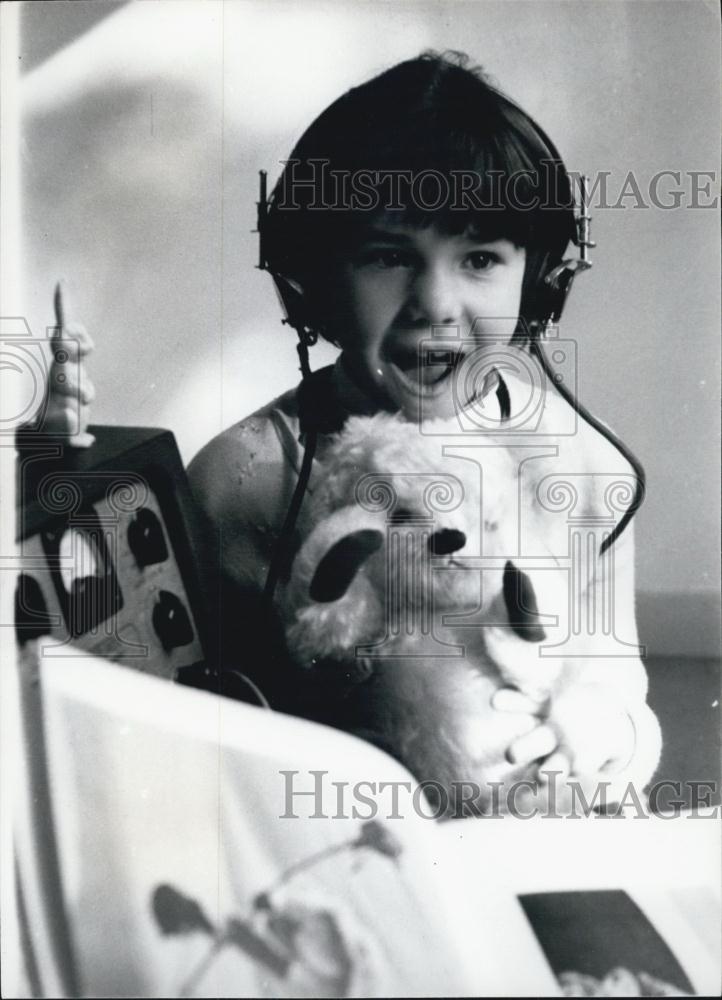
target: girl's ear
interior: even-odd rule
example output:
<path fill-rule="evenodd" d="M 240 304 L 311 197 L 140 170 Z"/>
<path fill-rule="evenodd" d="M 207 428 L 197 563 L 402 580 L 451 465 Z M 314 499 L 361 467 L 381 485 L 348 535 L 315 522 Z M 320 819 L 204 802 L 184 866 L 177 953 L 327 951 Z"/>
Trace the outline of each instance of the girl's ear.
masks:
<path fill-rule="evenodd" d="M 534 587 L 528 576 L 517 568 L 512 561 L 506 561 L 503 578 L 503 593 L 510 626 L 519 637 L 530 642 L 542 642 L 546 637 L 546 632 L 539 622 L 539 614 Z"/>
<path fill-rule="evenodd" d="M 337 601 L 345 594 L 364 562 L 383 545 L 384 537 L 383 532 L 373 529 L 360 529 L 345 536 L 333 545 L 326 553 L 318 564 L 309 588 L 310 597 L 316 602 L 325 603 Z"/>

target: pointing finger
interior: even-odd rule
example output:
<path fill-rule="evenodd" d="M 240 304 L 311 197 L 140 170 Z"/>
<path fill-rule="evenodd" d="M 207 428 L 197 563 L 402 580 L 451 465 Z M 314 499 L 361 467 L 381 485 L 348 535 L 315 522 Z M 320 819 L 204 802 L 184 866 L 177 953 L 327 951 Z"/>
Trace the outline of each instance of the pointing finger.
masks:
<path fill-rule="evenodd" d="M 82 324 L 72 320 L 72 307 L 67 282 L 59 281 L 56 285 L 54 295 L 55 326 L 52 339 L 54 346 L 60 341 L 70 340 L 76 342 L 78 346 L 77 350 L 80 355 L 86 354 L 93 348 L 94 344 L 92 339 Z"/>
<path fill-rule="evenodd" d="M 65 286 L 65 282 L 58 282 L 55 287 L 54 298 L 55 326 L 57 331 L 62 331 L 65 326 L 65 305 L 67 298 L 67 290 Z"/>

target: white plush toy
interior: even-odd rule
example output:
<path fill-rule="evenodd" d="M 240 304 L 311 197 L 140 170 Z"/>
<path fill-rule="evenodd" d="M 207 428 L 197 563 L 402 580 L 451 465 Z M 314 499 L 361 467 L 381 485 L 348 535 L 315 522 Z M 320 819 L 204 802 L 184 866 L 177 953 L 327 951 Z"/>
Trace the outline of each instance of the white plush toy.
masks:
<path fill-rule="evenodd" d="M 311 500 L 313 528 L 297 553 L 281 603 L 288 646 L 294 660 L 323 692 L 325 678 L 331 692 L 318 717 L 368 738 L 399 758 L 418 779 L 438 783 L 441 807 L 451 814 L 485 811 L 495 783 L 537 777 L 537 767 L 516 767 L 505 758 L 510 742 L 535 726 L 528 715 L 511 716 L 492 708 L 491 699 L 498 687 L 516 687 L 552 716 L 558 697 L 584 667 L 584 660 L 571 673 L 563 658 L 541 654 L 566 632 L 569 582 L 551 554 L 531 562 L 519 553 L 519 527 L 511 498 L 520 496 L 519 468 L 508 449 L 486 435 L 477 447 L 459 439 L 457 427 L 440 423 L 418 426 L 393 415 L 381 414 L 366 418 L 351 418 L 325 457 Z"/>

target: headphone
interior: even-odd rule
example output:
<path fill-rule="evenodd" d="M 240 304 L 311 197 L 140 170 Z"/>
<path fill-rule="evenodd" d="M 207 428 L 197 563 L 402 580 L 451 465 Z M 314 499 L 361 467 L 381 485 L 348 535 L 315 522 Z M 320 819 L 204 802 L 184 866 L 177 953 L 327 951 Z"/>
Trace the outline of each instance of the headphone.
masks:
<path fill-rule="evenodd" d="M 588 210 L 588 177 L 580 176 L 578 205 L 570 206 L 570 235 L 557 255 L 551 251 L 535 252 L 526 269 L 521 299 L 533 302 L 533 320 L 525 325 L 524 335 L 530 353 L 537 359 L 549 382 L 580 416 L 617 449 L 633 468 L 637 483 L 632 501 L 617 525 L 600 545 L 600 556 L 619 538 L 643 502 L 646 486 L 646 476 L 642 464 L 621 440 L 583 406 L 566 385 L 558 383 L 542 345 L 550 331 L 558 322 L 575 278 L 592 267 L 588 252 L 597 245 L 591 240 L 591 217 Z M 319 332 L 310 315 L 303 289 L 296 280 L 274 268 L 269 219 L 273 203 L 267 192 L 267 173 L 263 169 L 259 173 L 259 199 L 257 203 L 257 232 L 259 239 L 258 269 L 267 271 L 272 277 L 283 313 L 282 322 L 296 330 L 298 340 L 297 349 L 303 381 L 310 377 L 309 349 L 317 341 Z M 306 431 L 302 464 L 295 490 L 271 561 L 264 592 L 271 601 L 278 581 L 286 568 L 288 546 L 308 484 L 317 442 L 317 430 L 310 428 Z M 571 183 L 556 148 L 540 127 L 533 123 L 539 138 L 549 151 L 551 160 L 560 167 L 571 189 Z M 570 241 L 579 249 L 578 257 L 562 258 L 562 254 Z M 512 102 L 508 102 L 517 111 L 521 111 Z"/>

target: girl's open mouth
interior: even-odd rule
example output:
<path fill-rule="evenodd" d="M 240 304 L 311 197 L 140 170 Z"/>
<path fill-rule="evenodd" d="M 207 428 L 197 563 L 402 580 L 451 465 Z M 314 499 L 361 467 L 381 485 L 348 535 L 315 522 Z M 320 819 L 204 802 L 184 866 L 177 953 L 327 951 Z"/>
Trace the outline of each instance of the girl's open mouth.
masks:
<path fill-rule="evenodd" d="M 448 384 L 463 359 L 463 354 L 459 348 L 446 348 L 440 347 L 436 349 L 426 349 L 422 351 L 402 349 L 393 352 L 389 357 L 390 365 L 397 380 L 405 390 L 417 395 L 432 396 L 447 390 Z"/>

